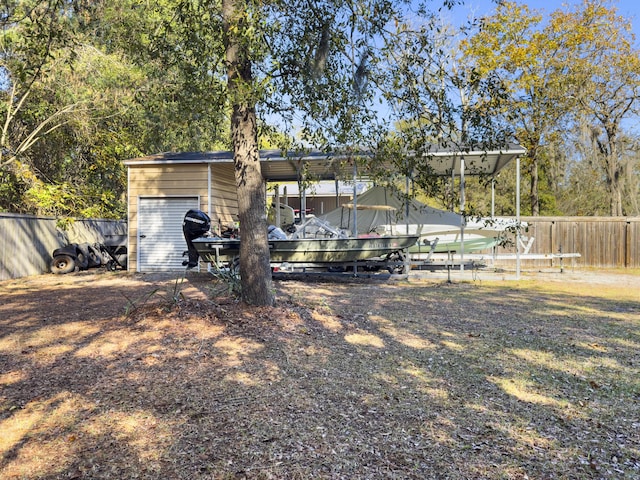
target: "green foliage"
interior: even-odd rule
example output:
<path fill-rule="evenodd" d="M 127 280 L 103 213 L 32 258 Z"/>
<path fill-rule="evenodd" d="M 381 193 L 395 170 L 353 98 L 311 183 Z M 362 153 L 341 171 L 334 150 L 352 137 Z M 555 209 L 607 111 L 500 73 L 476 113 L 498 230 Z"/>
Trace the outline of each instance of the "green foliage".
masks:
<path fill-rule="evenodd" d="M 623 119 L 638 113 L 636 96 L 640 64 L 627 24 L 610 5 L 594 1 L 555 11 L 548 18 L 522 4 L 504 2 L 473 31 L 455 31 L 422 6 L 412 13 L 408 1 L 307 2 L 305 9 L 292 0 L 245 1 L 225 34 L 220 0 L 123 0 L 116 2 L 73 0 L 21 0 L 3 2 L 0 20 L 0 168 L 0 210 L 70 216 L 119 217 L 125 215 L 125 159 L 161 151 L 197 151 L 232 148 L 229 118 L 234 101 L 256 106 L 259 145 L 290 150 L 311 147 L 334 151 L 376 150 L 376 158 L 358 162 L 379 182 L 404 187 L 404 175 L 410 174 L 414 189 L 448 207 L 458 199 L 448 180 L 434 178 L 420 155 L 430 143 L 459 149 L 499 147 L 514 135 L 529 152 L 522 169 L 530 187 L 523 196 L 523 213 L 602 212 L 604 203 L 619 212 L 638 212 L 637 162 L 632 151 L 638 135 L 621 135 Z M 229 34 L 236 38 L 252 74 L 229 90 L 226 51 Z M 479 211 L 488 210 L 490 192 L 482 181 L 468 183 L 469 204 Z M 515 187 L 504 174 L 497 188 L 498 212 L 512 212 Z M 584 198 L 580 186 L 589 180 L 594 199 L 572 202 L 571 197 Z M 393 171 L 379 171 L 377 159 L 394 163 Z"/>
<path fill-rule="evenodd" d="M 74 223 L 75 219 L 68 217 L 61 217 L 57 219 L 56 220 L 56 228 L 57 228 L 63 231 L 67 231 Z"/>
<path fill-rule="evenodd" d="M 586 161 L 572 162 L 570 165 L 571 172 L 568 183 L 558 196 L 558 202 L 561 210 L 567 215 L 582 216 L 605 216 L 608 212 L 607 192 L 597 168 L 593 163 Z"/>
<path fill-rule="evenodd" d="M 71 192 L 68 184 L 58 185 L 43 184 L 30 188 L 25 192 L 24 197 L 28 205 L 32 205 L 37 208 L 38 213 L 45 215 L 63 215 L 67 210 L 67 205 L 74 196 Z"/>
<path fill-rule="evenodd" d="M 58 215 L 118 217 L 125 215 L 124 193 L 126 186 L 126 173 L 121 160 L 159 151 L 180 150 L 208 150 L 229 146 L 220 140 L 228 134 L 224 103 L 220 98 L 220 80 L 206 74 L 212 64 L 181 53 L 181 46 L 194 41 L 195 37 L 186 37 L 187 24 L 182 31 L 173 31 L 175 10 L 180 2 L 172 1 L 155 2 L 152 9 L 148 3 L 135 0 L 87 3 L 52 0 L 46 2 L 21 1 L 7 7 L 7 15 L 2 17 L 0 70 L 6 73 L 4 87 L 0 89 L 2 122 L 6 127 L 1 137 L 0 174 L 11 183 L 1 186 L 0 210 Z M 213 38 L 209 36 L 200 40 L 201 46 Z"/>
<path fill-rule="evenodd" d="M 163 310 L 170 311 L 174 309 L 179 304 L 185 300 L 185 296 L 182 290 L 185 285 L 186 278 L 184 274 L 175 277 L 175 281 L 164 289 L 158 288 L 153 289 L 135 298 L 130 297 L 129 295 L 123 294 L 126 300 L 125 312 L 125 316 L 129 317 L 140 311 L 152 300 L 159 296 L 159 305 Z"/>
<path fill-rule="evenodd" d="M 530 183 L 528 211 L 535 215 L 559 213 L 554 199 L 566 185 L 566 161 L 558 152 L 558 145 L 570 152 L 579 152 L 586 161 L 592 152 L 600 151 L 599 159 L 601 178 L 609 192 L 610 214 L 620 214 L 622 201 L 621 186 L 626 175 L 625 160 L 617 147 L 622 120 L 637 112 L 637 93 L 640 80 L 640 60 L 630 35 L 628 22 L 617 15 L 615 6 L 600 2 L 587 1 L 581 4 L 556 10 L 545 20 L 539 12 L 531 12 L 526 5 L 513 2 L 501 2 L 493 16 L 483 19 L 482 28 L 462 44 L 467 57 L 481 76 L 497 75 L 506 93 L 499 105 L 506 119 L 516 127 L 516 138 L 529 152 L 523 160 L 524 172 Z"/>
<path fill-rule="evenodd" d="M 239 260 L 237 258 L 226 267 L 221 267 L 215 264 L 211 264 L 213 269 L 212 274 L 216 281 L 216 282 L 212 287 L 211 293 L 213 297 L 224 296 L 240 297 L 242 290 L 242 283 L 239 274 Z"/>
<path fill-rule="evenodd" d="M 11 171 L 4 171 L 0 169 L 0 211 L 5 212 L 18 212 L 22 201 L 23 186 Z"/>

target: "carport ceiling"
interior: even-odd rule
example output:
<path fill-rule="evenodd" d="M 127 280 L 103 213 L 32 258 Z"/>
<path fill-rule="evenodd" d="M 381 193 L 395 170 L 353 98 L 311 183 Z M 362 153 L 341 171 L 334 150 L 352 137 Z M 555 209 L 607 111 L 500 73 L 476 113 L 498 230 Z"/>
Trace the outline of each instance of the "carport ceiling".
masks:
<path fill-rule="evenodd" d="M 344 154 L 329 154 L 318 151 L 307 152 L 302 154 L 290 153 L 284 156 L 280 150 L 264 150 L 260 152 L 262 172 L 267 181 L 295 181 L 303 169 L 316 179 L 350 178 L 353 174 L 352 160 L 355 156 Z M 464 175 L 495 175 L 515 158 L 527 152 L 522 147 L 514 144 L 503 150 L 455 152 L 435 148 L 423 157 L 433 170 L 434 174 L 443 176 L 460 175 L 461 165 L 464 158 Z M 208 163 L 233 163 L 233 153 L 226 151 L 217 152 L 174 152 L 157 154 L 125 161 L 125 165 Z M 358 175 L 367 175 L 359 167 Z M 357 154 L 362 158 L 367 155 Z M 389 164 L 389 169 L 394 168 Z"/>

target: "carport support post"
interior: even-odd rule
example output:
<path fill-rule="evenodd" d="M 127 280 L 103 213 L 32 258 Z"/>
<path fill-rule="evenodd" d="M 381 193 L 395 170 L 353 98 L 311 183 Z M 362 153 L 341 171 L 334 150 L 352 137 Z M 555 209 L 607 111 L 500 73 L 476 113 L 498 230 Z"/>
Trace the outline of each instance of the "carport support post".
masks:
<path fill-rule="evenodd" d="M 460 256 L 461 262 L 460 267 L 460 271 L 464 273 L 464 233 L 466 221 L 465 210 L 465 161 L 463 155 L 460 160 L 460 191 L 461 195 L 460 199 L 461 221 L 461 241 Z"/>
<path fill-rule="evenodd" d="M 496 180 L 494 175 L 491 181 L 491 218 L 494 219 L 495 217 L 495 184 Z"/>
<path fill-rule="evenodd" d="M 281 217 L 280 204 L 281 206 L 280 199 L 280 193 L 279 184 L 275 184 L 275 218 L 276 226 L 281 229 Z"/>
<path fill-rule="evenodd" d="M 491 220 L 495 219 L 495 187 L 496 179 L 495 175 L 494 175 L 491 180 Z M 492 266 L 495 265 L 497 254 L 497 248 L 498 248 L 495 244 L 492 248 L 493 257 L 492 262 Z"/>
<path fill-rule="evenodd" d="M 406 194 L 407 196 L 405 200 L 406 201 L 405 210 L 405 216 L 406 234 L 409 235 L 409 215 L 410 181 L 410 177 L 411 176 L 407 175 L 405 181 Z M 407 275 L 411 272 L 411 259 L 409 250 L 410 246 L 405 249 L 403 273 Z"/>
<path fill-rule="evenodd" d="M 357 166 L 355 158 L 353 160 L 353 216 L 354 220 L 353 224 L 354 226 L 354 230 L 353 234 L 354 238 L 358 238 L 358 233 L 357 210 Z"/>
<path fill-rule="evenodd" d="M 306 184 L 304 184 L 301 193 L 301 198 L 300 196 L 301 201 L 300 208 L 300 216 L 301 224 L 305 225 L 304 224 L 306 220 Z"/>
<path fill-rule="evenodd" d="M 520 159 L 519 155 L 516 159 L 516 169 L 517 173 L 516 186 L 516 217 L 517 221 L 516 244 L 516 279 L 519 280 L 520 278 Z"/>
<path fill-rule="evenodd" d="M 212 205 L 212 167 L 210 162 L 207 165 L 207 213 L 211 219 L 213 218 Z M 207 264 L 207 272 L 211 273 L 212 269 L 212 265 L 209 261 Z M 218 218 L 218 231 L 220 229 L 219 216 Z M 198 271 L 200 271 L 200 262 L 198 262 Z M 219 231 L 216 233 L 220 234 Z"/>
<path fill-rule="evenodd" d="M 357 208 L 357 166 L 355 158 L 353 158 L 353 200 L 354 222 L 354 238 L 358 238 Z M 357 276 L 357 259 L 353 265 L 353 272 L 354 276 Z"/>
<path fill-rule="evenodd" d="M 408 236 L 409 232 L 409 203 L 408 199 L 410 198 L 410 179 L 408 174 L 405 179 L 406 199 L 405 212 L 405 218 L 406 232 L 405 232 Z M 407 257 L 408 255 L 408 248 L 407 250 Z"/>

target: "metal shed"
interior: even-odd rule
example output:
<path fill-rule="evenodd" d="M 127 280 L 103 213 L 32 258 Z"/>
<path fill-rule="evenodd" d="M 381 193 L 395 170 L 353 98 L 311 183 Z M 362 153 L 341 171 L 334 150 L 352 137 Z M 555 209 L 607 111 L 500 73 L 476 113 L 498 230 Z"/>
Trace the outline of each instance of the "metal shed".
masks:
<path fill-rule="evenodd" d="M 130 271 L 161 271 L 182 269 L 182 252 L 187 249 L 182 234 L 182 219 L 188 209 L 197 208 L 207 213 L 211 217 L 213 226 L 226 226 L 237 220 L 238 207 L 234 174 L 233 153 L 228 151 L 210 152 L 173 152 L 156 154 L 124 161 L 128 171 L 128 267 Z M 353 163 L 348 161 L 355 156 L 366 157 L 367 153 L 345 154 L 329 154 L 317 151 L 284 154 L 279 150 L 264 150 L 260 152 L 262 173 L 266 181 L 295 181 L 304 169 L 318 179 L 348 178 L 353 172 Z M 429 150 L 427 160 L 436 175 L 458 176 L 484 174 L 495 175 L 512 160 L 526 152 L 517 145 L 511 145 L 505 150 L 456 152 L 440 148 Z"/>

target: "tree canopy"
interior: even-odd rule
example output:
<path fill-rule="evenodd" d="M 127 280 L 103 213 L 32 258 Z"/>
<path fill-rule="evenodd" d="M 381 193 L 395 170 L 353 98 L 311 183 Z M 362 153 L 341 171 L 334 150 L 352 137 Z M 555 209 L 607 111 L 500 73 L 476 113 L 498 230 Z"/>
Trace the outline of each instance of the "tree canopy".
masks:
<path fill-rule="evenodd" d="M 498 77 L 505 92 L 501 105 L 505 120 L 516 128 L 516 138 L 527 150 L 526 163 L 530 184 L 530 211 L 534 216 L 541 213 L 541 196 L 565 180 L 566 169 L 558 168 L 555 162 L 564 159 L 555 154 L 562 147 L 590 152 L 592 162 L 598 166 L 608 193 L 610 215 L 623 215 L 622 192 L 626 166 L 628 162 L 620 134 L 625 120 L 637 115 L 640 74 L 640 51 L 634 44 L 635 39 L 631 33 L 629 21 L 619 16 L 614 7 L 598 2 L 586 0 L 581 4 L 556 10 L 547 19 L 539 12 L 532 12 L 526 5 L 513 2 L 500 2 L 494 15 L 483 19 L 479 31 L 462 44 L 466 56 L 481 76 Z"/>
<path fill-rule="evenodd" d="M 637 117 L 640 57 L 628 20 L 620 17 L 612 4 L 589 0 L 545 14 L 520 3 L 500 2 L 491 16 L 473 20 L 462 29 L 443 21 L 440 14 L 461 1 L 320 0 L 120 0 L 13 0 L 3 2 L 0 13 L 0 210 L 55 215 L 121 218 L 125 213 L 124 193 L 126 181 L 122 159 L 165 151 L 233 149 L 243 238 L 247 240 L 240 267 L 248 303 L 271 303 L 266 244 L 265 189 L 257 154 L 261 143 L 291 151 L 312 148 L 351 154 L 354 163 L 363 149 L 377 153 L 365 166 L 378 182 L 397 183 L 408 175 L 421 192 L 451 205 L 454 190 L 431 174 L 426 158 L 433 143 L 456 150 L 501 148 L 515 137 L 528 151 L 525 163 L 530 186 L 528 214 L 601 214 L 604 198 L 610 215 L 638 214 L 638 132 L 627 128 L 629 120 Z M 477 206 L 486 205 L 483 178 L 469 191 Z M 505 204 L 497 210 L 508 211 L 514 200 L 510 183 L 500 179 Z M 394 171 L 376 169 L 376 158 L 394 162 Z"/>

